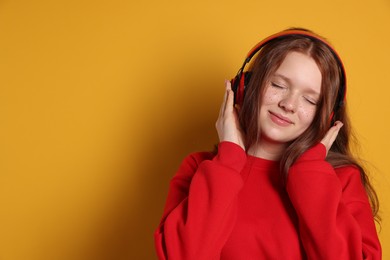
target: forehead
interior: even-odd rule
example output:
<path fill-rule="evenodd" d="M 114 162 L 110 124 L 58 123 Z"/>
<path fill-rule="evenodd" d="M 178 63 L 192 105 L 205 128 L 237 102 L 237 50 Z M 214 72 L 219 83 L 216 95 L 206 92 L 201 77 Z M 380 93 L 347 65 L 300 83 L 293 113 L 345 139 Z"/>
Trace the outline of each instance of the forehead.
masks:
<path fill-rule="evenodd" d="M 299 87 L 310 89 L 316 92 L 320 93 L 322 80 L 322 74 L 315 60 L 311 57 L 303 53 L 297 52 L 289 52 L 286 56 L 280 65 L 272 76 L 288 82 L 290 84 L 294 86 Z"/>

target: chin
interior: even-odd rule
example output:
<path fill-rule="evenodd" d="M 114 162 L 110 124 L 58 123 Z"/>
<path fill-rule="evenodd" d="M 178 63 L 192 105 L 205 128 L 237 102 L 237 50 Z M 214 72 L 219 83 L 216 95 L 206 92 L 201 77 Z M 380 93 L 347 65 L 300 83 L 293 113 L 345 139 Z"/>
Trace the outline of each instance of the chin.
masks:
<path fill-rule="evenodd" d="M 268 131 L 264 129 L 264 131 L 262 131 L 262 138 L 269 141 L 273 143 L 285 144 L 290 143 L 300 136 L 299 135 L 287 134 L 285 130 L 277 129 L 274 128 L 269 131 Z"/>
<path fill-rule="evenodd" d="M 280 136 L 266 135 L 262 135 L 262 139 L 268 141 L 270 143 L 272 143 L 282 145 L 282 144 L 286 145 L 290 143 L 296 139 L 296 138 L 285 137 L 278 135 Z"/>

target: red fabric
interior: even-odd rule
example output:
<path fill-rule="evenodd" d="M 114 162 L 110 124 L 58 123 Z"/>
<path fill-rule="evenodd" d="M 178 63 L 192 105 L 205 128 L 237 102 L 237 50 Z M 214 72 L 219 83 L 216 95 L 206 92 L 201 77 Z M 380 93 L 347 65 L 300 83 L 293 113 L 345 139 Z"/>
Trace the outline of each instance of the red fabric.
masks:
<path fill-rule="evenodd" d="M 325 160 L 326 151 L 324 145 L 320 144 L 307 151 L 290 169 L 286 187 L 282 185 L 277 162 L 249 156 L 238 145 L 223 141 L 219 146 L 218 154 L 214 157 L 209 153 L 196 153 L 187 157 L 171 181 L 166 205 L 161 223 L 155 233 L 155 245 L 159 259 L 207 260 L 216 259 L 333 259 L 381 259 L 381 249 L 368 200 L 357 169 L 351 166 L 334 169 Z"/>

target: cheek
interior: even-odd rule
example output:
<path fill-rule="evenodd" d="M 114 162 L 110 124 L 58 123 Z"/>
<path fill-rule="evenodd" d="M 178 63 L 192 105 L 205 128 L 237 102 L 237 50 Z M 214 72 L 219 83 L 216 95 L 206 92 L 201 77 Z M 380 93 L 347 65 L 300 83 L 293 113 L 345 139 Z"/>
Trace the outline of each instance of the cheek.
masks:
<path fill-rule="evenodd" d="M 276 102 L 281 99 L 281 95 L 280 91 L 273 90 L 269 88 L 268 88 L 264 94 L 263 99 L 263 103 L 266 104 L 272 104 Z"/>
<path fill-rule="evenodd" d="M 317 107 L 309 105 L 311 106 L 300 105 L 299 108 L 299 115 L 301 122 L 307 125 L 311 125 L 310 124 L 313 120 L 315 115 L 316 109 L 316 108 Z"/>

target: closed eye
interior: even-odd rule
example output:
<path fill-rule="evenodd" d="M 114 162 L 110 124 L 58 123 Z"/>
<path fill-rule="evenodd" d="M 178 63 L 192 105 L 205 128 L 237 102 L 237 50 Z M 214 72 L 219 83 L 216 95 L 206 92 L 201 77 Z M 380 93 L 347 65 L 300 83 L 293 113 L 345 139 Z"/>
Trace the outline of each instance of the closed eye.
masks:
<path fill-rule="evenodd" d="M 305 100 L 309 103 L 313 105 L 317 105 L 317 102 L 313 100 L 310 98 L 304 97 Z"/>
<path fill-rule="evenodd" d="M 272 87 L 284 89 L 284 87 L 280 85 L 273 82 L 271 82 L 271 85 Z"/>

